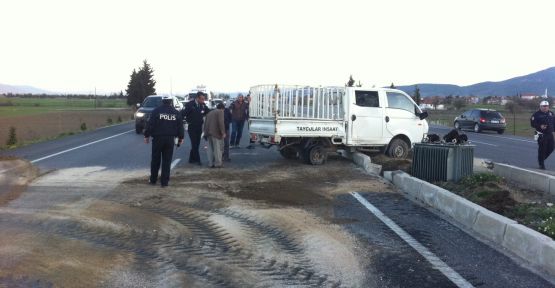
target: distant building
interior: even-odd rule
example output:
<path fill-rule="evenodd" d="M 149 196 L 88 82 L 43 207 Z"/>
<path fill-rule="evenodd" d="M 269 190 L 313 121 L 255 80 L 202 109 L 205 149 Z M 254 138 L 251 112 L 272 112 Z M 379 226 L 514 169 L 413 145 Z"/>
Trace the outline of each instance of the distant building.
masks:
<path fill-rule="evenodd" d="M 469 97 L 465 97 L 466 102 L 470 104 L 476 104 L 480 103 L 480 98 L 476 96 L 467 96 Z"/>
<path fill-rule="evenodd" d="M 445 105 L 443 104 L 439 104 L 436 106 L 435 106 L 432 104 L 421 103 L 419 106 L 421 109 L 426 110 L 445 110 Z"/>
<path fill-rule="evenodd" d="M 426 97 L 422 99 L 420 105 L 418 106 L 422 109 L 427 110 L 445 110 L 445 105 L 440 103 L 444 101 L 444 98 L 439 96 L 429 96 L 431 97 Z"/>
<path fill-rule="evenodd" d="M 539 95 L 527 94 L 523 94 L 519 96 L 521 97 L 520 98 L 524 100 L 533 100 L 541 97 Z"/>
<path fill-rule="evenodd" d="M 493 96 L 486 100 L 486 104 L 503 105 L 504 105 L 509 101 L 508 97 L 504 96 Z"/>

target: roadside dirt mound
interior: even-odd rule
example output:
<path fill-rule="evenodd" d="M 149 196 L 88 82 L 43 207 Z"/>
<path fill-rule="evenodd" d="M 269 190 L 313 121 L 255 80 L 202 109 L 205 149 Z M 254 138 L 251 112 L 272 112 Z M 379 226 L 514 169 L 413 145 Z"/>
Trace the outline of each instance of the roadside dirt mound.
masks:
<path fill-rule="evenodd" d="M 385 155 L 380 153 L 381 154 L 370 154 L 371 161 L 376 164 L 382 165 L 382 171 L 388 171 L 401 170 L 405 172 L 410 174 L 411 172 L 412 159 L 410 157 L 406 159 L 401 159 L 391 158 Z"/>
<path fill-rule="evenodd" d="M 38 176 L 39 171 L 32 164 L 25 160 L 14 158 L 16 157 L 0 157 L 0 206 L 2 206 L 13 200 L 18 198 L 25 189 L 28 183 L 29 183 Z"/>

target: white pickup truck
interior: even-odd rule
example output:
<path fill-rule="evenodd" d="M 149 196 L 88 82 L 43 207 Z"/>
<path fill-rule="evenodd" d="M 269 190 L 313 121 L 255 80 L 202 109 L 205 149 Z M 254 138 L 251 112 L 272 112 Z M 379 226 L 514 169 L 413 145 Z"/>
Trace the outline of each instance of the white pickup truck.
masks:
<path fill-rule="evenodd" d="M 342 149 L 353 151 L 381 151 L 392 157 L 399 158 L 406 158 L 413 144 L 422 141 L 428 132 L 427 112 L 422 112 L 416 103 L 403 91 L 385 88 L 343 87 L 319 87 L 276 85 L 261 85 L 250 88 L 251 99 L 249 106 L 249 129 L 251 136 L 264 144 L 277 145 L 282 156 L 289 159 L 301 158 L 307 163 L 315 165 L 323 164 L 327 158 L 327 154 Z"/>

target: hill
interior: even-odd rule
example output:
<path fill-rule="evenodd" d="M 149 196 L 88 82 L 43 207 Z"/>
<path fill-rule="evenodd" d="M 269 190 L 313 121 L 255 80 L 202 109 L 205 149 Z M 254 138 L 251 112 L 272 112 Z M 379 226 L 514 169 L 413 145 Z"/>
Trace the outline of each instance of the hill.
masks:
<path fill-rule="evenodd" d="M 52 92 L 38 88 L 31 86 L 18 86 L 12 85 L 0 84 L 0 94 L 6 94 L 10 93 L 17 94 L 52 94 Z"/>
<path fill-rule="evenodd" d="M 497 82 L 490 82 L 492 81 L 478 83 L 466 86 L 462 86 L 446 84 L 435 84 L 425 83 L 395 87 L 412 95 L 415 89 L 415 85 L 419 86 L 422 97 L 435 96 L 446 96 L 451 95 L 468 96 L 472 95 L 481 97 L 490 96 L 512 96 L 522 94 L 526 94 L 543 95 L 546 89 L 552 93 L 555 92 L 555 67 L 551 67 L 534 73 Z"/>

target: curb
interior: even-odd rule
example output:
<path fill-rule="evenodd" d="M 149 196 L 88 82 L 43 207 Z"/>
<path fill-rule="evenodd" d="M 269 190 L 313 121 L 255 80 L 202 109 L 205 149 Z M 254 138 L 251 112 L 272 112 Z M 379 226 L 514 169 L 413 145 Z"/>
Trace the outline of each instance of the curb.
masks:
<path fill-rule="evenodd" d="M 555 176 L 553 176 L 522 168 L 506 164 L 494 163 L 493 168 L 493 173 L 498 176 L 503 177 L 512 181 L 531 188 L 551 195 L 555 195 Z"/>
<path fill-rule="evenodd" d="M 457 195 L 435 185 L 411 176 L 403 171 L 384 171 L 384 177 L 402 190 L 407 195 L 435 209 L 452 218 L 465 227 L 472 230 L 487 239 L 507 249 L 535 266 L 540 267 L 555 277 L 555 242 L 549 237 L 529 228 L 519 224 L 515 221 L 488 210 Z"/>
<path fill-rule="evenodd" d="M 371 158 L 369 156 L 359 152 L 352 152 L 345 150 L 341 150 L 339 153 L 345 158 L 352 160 L 353 162 L 362 168 L 368 173 L 372 175 L 379 176 L 381 172 L 382 166 L 371 162 Z"/>

